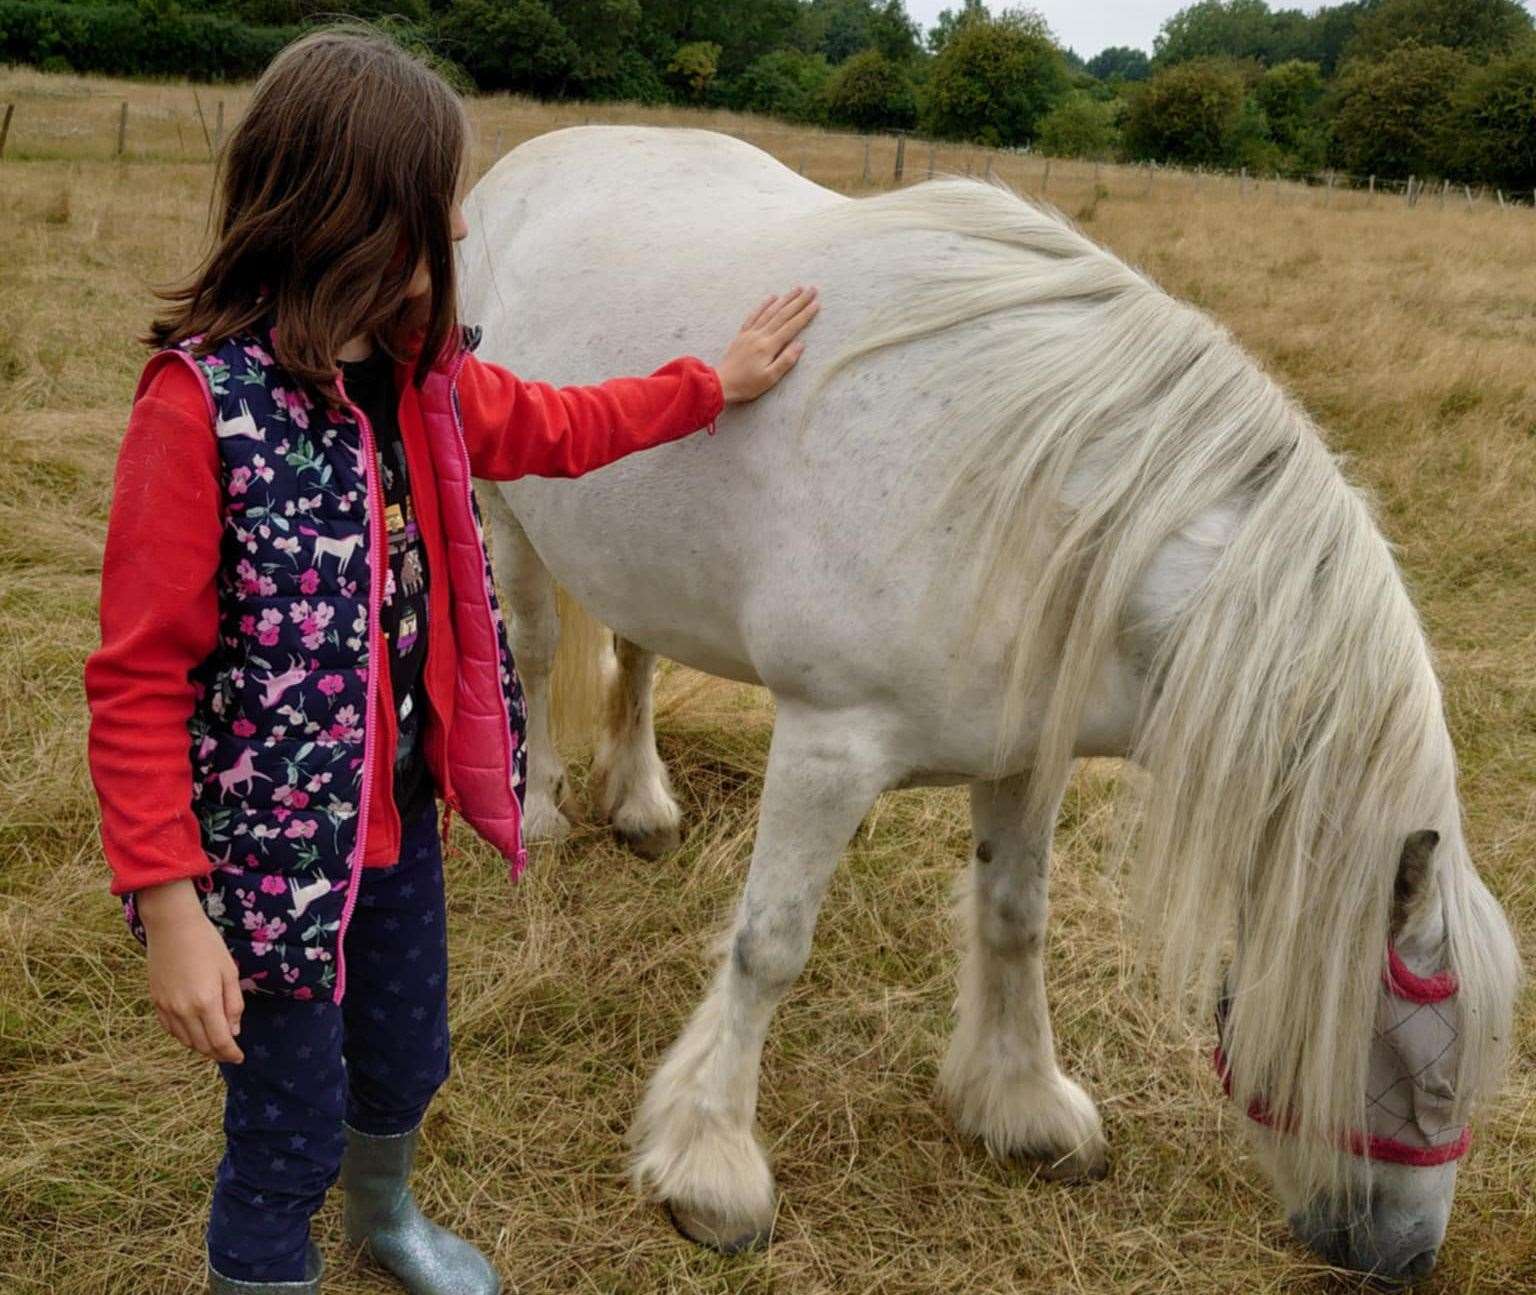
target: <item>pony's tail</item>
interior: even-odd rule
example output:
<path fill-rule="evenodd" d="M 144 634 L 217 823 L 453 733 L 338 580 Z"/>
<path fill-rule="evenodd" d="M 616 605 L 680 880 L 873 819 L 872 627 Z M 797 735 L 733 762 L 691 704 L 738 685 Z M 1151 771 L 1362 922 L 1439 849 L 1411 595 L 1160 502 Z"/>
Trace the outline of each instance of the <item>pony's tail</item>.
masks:
<path fill-rule="evenodd" d="M 613 658 L 611 633 L 579 605 L 562 587 L 556 587 L 559 634 L 558 648 L 551 675 L 550 719 L 552 739 L 568 754 L 589 748 L 601 717 L 607 677 Z M 512 529 L 517 525 L 508 503 L 493 486 L 476 482 L 476 495 L 485 524 L 494 567 L 498 553 L 505 556 L 518 541 Z"/>

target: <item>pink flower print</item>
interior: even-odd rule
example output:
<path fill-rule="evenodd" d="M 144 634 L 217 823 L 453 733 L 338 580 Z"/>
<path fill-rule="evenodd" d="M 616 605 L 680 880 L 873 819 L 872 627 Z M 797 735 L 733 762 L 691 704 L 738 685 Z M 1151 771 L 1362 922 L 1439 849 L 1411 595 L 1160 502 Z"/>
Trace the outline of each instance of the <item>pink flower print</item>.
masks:
<path fill-rule="evenodd" d="M 273 816 L 280 824 L 285 822 L 292 816 L 292 811 L 285 806 L 280 805 L 273 810 Z"/>
<path fill-rule="evenodd" d="M 253 456 L 252 463 L 254 475 L 264 482 L 270 483 L 274 477 L 274 471 L 267 463 L 264 457 L 260 454 Z"/>
<path fill-rule="evenodd" d="M 284 833 L 285 837 L 291 839 L 310 839 L 315 836 L 318 826 L 317 820 L 311 819 L 304 819 L 294 818 L 288 825 Z"/>
<path fill-rule="evenodd" d="M 248 559 L 242 559 L 237 565 L 236 571 L 239 580 L 240 592 L 247 595 L 272 596 L 276 591 L 276 583 L 271 577 L 260 574 Z"/>
<path fill-rule="evenodd" d="M 312 566 L 301 574 L 299 582 L 300 591 L 306 595 L 313 595 L 319 587 L 320 577 L 319 572 Z"/>
<path fill-rule="evenodd" d="M 312 408 L 312 403 L 302 391 L 290 391 L 284 388 L 274 386 L 270 393 L 280 407 L 297 426 L 307 429 L 309 425 L 308 411 Z"/>
<path fill-rule="evenodd" d="M 232 471 L 228 485 L 228 495 L 233 496 L 243 495 L 248 491 L 252 476 L 250 469 L 246 466 L 242 465 L 237 467 Z"/>
<path fill-rule="evenodd" d="M 261 619 L 257 634 L 258 642 L 264 646 L 273 646 L 278 642 L 280 628 L 282 624 L 282 614 L 275 609 L 271 608 L 264 608 L 261 613 Z"/>
<path fill-rule="evenodd" d="M 319 647 L 324 640 L 326 628 L 330 623 L 334 615 L 334 606 L 328 603 L 322 603 L 312 607 L 307 600 L 290 605 L 289 619 L 300 627 L 301 640 L 306 647 L 313 650 Z"/>
<path fill-rule="evenodd" d="M 297 555 L 300 547 L 299 541 L 295 536 L 278 537 L 274 542 L 274 547 L 279 551 L 291 556 Z"/>
<path fill-rule="evenodd" d="M 242 717 L 233 722 L 232 730 L 237 737 L 252 737 L 256 732 L 256 727 L 248 718 Z"/>
<path fill-rule="evenodd" d="M 256 624 L 254 616 L 248 614 L 241 617 L 239 624 L 241 633 L 247 636 L 254 634 Z"/>
<path fill-rule="evenodd" d="M 295 788 L 290 791 L 287 803 L 296 809 L 302 809 L 308 806 L 309 802 L 309 794 L 305 791 Z"/>
<path fill-rule="evenodd" d="M 274 363 L 273 356 L 257 343 L 247 344 L 242 349 L 244 353 L 262 364 L 270 364 Z"/>
<path fill-rule="evenodd" d="M 265 894 L 284 894 L 287 888 L 284 878 L 269 874 L 262 878 L 260 889 Z"/>
<path fill-rule="evenodd" d="M 331 674 L 322 677 L 318 683 L 319 690 L 328 697 L 333 697 L 341 692 L 345 685 L 341 675 Z"/>
<path fill-rule="evenodd" d="M 313 992 L 311 988 L 307 986 L 298 986 L 293 991 L 293 998 L 300 1000 L 308 1000 L 313 998 Z"/>

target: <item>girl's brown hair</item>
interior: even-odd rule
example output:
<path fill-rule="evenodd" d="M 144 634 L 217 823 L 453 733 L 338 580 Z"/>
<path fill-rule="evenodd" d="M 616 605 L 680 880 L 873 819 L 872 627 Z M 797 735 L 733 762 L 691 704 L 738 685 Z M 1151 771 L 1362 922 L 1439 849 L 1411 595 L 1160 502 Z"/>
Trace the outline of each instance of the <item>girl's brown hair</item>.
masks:
<path fill-rule="evenodd" d="M 160 294 L 175 305 L 153 324 L 145 342 L 159 348 L 200 336 L 199 350 L 209 348 L 269 317 L 274 319 L 276 361 L 324 400 L 335 402 L 336 357 L 349 339 L 366 333 L 397 360 L 419 341 L 414 378 L 420 384 L 457 327 L 451 221 L 469 131 L 461 101 L 447 83 L 425 63 L 373 29 L 354 25 L 311 33 L 285 47 L 263 74 L 222 158 L 215 246 L 201 268 L 183 285 Z M 430 296 L 408 304 L 404 293 L 423 262 L 431 276 Z"/>

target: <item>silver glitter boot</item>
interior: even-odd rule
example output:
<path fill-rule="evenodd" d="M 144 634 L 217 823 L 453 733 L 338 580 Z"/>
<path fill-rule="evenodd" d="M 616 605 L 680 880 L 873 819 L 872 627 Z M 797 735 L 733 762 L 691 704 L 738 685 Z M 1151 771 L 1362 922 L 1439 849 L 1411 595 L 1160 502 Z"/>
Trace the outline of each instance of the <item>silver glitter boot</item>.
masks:
<path fill-rule="evenodd" d="M 426 1219 L 418 1209 L 408 1184 L 419 1140 L 419 1129 L 397 1136 L 369 1136 L 349 1127 L 345 1129 L 347 1145 L 340 1176 L 344 1194 L 344 1227 L 349 1243 L 363 1245 L 372 1259 L 396 1277 L 411 1295 L 500 1295 L 500 1280 L 488 1260 L 470 1243 Z"/>
<path fill-rule="evenodd" d="M 300 1281 L 254 1282 L 231 1279 L 220 1274 L 209 1264 L 208 1295 L 319 1295 L 324 1264 L 315 1245 L 310 1244 L 307 1251 L 306 1278 Z"/>

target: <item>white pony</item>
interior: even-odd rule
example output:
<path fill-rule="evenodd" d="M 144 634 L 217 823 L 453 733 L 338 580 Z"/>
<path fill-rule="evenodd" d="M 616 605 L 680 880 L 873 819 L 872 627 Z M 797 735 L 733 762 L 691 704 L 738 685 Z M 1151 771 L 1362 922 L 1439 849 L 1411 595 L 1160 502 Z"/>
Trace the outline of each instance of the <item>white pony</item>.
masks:
<path fill-rule="evenodd" d="M 1418 1276 L 1434 1262 L 1454 1188 L 1455 1160 L 1422 1169 L 1363 1156 L 1374 1028 L 1392 941 L 1402 967 L 1454 974 L 1462 1016 L 1459 1056 L 1440 1095 L 1461 1123 L 1495 1086 L 1519 971 L 1510 930 L 1467 858 L 1441 698 L 1422 633 L 1384 540 L 1310 424 L 1218 325 L 1164 293 L 1058 218 L 996 187 L 951 179 L 853 202 L 810 183 L 747 144 L 707 132 L 591 127 L 542 136 L 503 158 L 470 195 L 463 316 L 483 325 L 486 357 L 562 382 L 647 370 L 678 352 L 718 354 L 748 302 L 785 281 L 819 284 L 824 306 L 799 369 L 765 399 L 722 416 L 718 428 L 573 482 L 525 480 L 504 487 L 489 511 L 531 715 L 527 823 L 533 836 L 559 836 L 563 770 L 548 731 L 557 628 L 552 575 L 616 634 L 617 668 L 598 762 L 607 814 L 637 846 L 654 852 L 677 840 L 679 814 L 653 743 L 649 686 L 655 654 L 772 690 L 777 713 L 749 876 L 714 985 L 653 1079 L 634 1130 L 634 1175 L 691 1237 L 730 1251 L 768 1235 L 776 1206 L 772 1172 L 753 1131 L 761 1050 L 774 1008 L 804 965 L 823 892 L 848 839 L 884 789 L 968 782 L 976 844 L 964 901 L 965 954 L 956 1026 L 941 1085 L 958 1125 L 999 1155 L 1037 1158 L 1063 1178 L 1103 1174 L 1107 1149 L 1093 1101 L 1057 1064 L 1041 973 L 1048 863 L 1056 808 L 1075 756 L 1129 756 L 1150 774 L 1132 878 L 1166 993 L 1189 1002 L 1212 997 L 1224 948 L 1232 957 L 1224 1041 L 1234 1098 L 1271 1118 L 1255 1131 L 1296 1229 L 1330 1260 L 1387 1276 Z"/>

